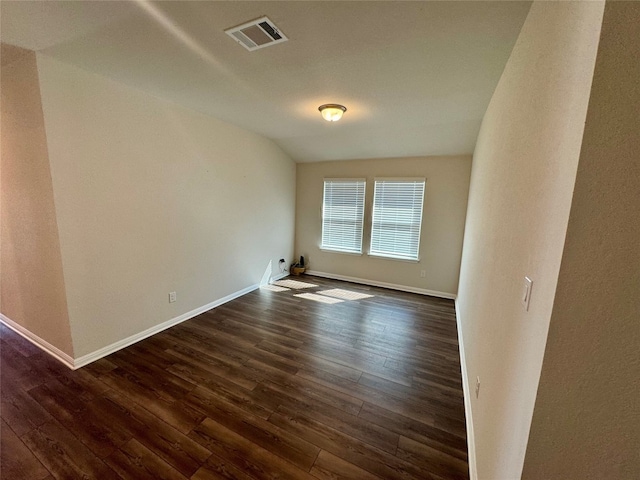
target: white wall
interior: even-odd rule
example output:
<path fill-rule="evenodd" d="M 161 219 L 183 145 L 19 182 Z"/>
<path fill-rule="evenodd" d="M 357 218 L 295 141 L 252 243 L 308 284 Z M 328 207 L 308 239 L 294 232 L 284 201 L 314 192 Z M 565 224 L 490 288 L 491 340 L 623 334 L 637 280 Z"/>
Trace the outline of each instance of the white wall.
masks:
<path fill-rule="evenodd" d="M 604 17 L 563 256 L 523 473 L 524 479 L 635 479 L 640 475 L 640 269 L 640 85 L 640 2 L 607 2 Z"/>
<path fill-rule="evenodd" d="M 89 353 L 259 282 L 270 260 L 277 266 L 279 257 L 292 257 L 295 199 L 295 163 L 268 139 L 38 54 L 42 100 L 69 313 L 76 358 Z M 177 292 L 177 303 L 167 302 L 170 291 Z"/>
<path fill-rule="evenodd" d="M 603 2 L 534 2 L 485 115 L 474 154 L 461 268 L 458 302 L 459 321 L 468 378 L 467 388 L 475 452 L 470 461 L 480 480 L 508 480 L 520 478 L 553 304 L 575 179 L 603 11 Z M 534 281 L 529 312 L 523 309 L 520 300 L 525 275 Z M 473 394 L 477 375 L 481 381 L 479 399 Z"/>
<path fill-rule="evenodd" d="M 453 296 L 457 291 L 457 287 L 471 164 L 471 157 L 463 155 L 447 157 L 426 157 L 323 162 L 297 164 L 296 242 L 295 247 L 297 255 L 304 255 L 309 262 L 312 271 L 396 285 L 419 291 L 430 291 Z M 367 256 L 370 241 L 371 219 L 374 181 L 376 177 L 426 177 L 425 196 L 418 263 L 378 258 Z M 365 221 L 363 236 L 363 255 L 344 254 L 320 250 L 322 222 L 323 182 L 324 177 L 343 178 L 366 178 Z M 425 271 L 425 277 L 420 276 L 421 269 Z"/>

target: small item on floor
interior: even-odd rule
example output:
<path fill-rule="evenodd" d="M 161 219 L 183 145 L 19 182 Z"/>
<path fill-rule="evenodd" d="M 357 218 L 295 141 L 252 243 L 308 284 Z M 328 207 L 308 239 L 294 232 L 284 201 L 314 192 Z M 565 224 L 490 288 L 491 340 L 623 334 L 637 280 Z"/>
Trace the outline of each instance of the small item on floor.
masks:
<path fill-rule="evenodd" d="M 299 262 L 295 263 L 292 264 L 290 268 L 290 273 L 293 275 L 300 275 L 304 273 L 307 267 L 305 264 L 305 261 L 304 256 L 300 256 L 300 258 Z"/>

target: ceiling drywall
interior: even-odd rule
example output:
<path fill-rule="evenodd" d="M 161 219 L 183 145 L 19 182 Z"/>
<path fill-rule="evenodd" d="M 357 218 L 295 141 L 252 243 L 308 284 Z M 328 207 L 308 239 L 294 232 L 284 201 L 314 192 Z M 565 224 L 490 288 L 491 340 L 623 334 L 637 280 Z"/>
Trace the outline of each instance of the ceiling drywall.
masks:
<path fill-rule="evenodd" d="M 1 41 L 34 50 L 272 138 L 297 162 L 472 153 L 480 122 L 529 9 L 530 2 L 324 1 L 287 1 L 283 2 L 219 1 L 187 2 L 1 1 Z M 252 53 L 235 43 L 223 30 L 266 14 L 290 40 Z M 324 103 L 342 103 L 349 109 L 340 122 L 330 124 L 322 119 L 316 107 Z"/>

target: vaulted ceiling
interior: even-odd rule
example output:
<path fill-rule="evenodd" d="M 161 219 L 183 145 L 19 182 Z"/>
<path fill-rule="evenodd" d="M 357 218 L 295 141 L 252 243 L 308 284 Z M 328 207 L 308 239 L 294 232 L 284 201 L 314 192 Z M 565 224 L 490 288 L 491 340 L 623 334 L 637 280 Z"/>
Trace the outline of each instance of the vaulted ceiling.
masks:
<path fill-rule="evenodd" d="M 472 153 L 480 123 L 528 11 L 531 2 L 515 1 L 433 1 L 199 1 L 151 2 L 142 0 L 129 2 L 62 1 L 1 1 L 1 42 L 36 51 L 261 134 L 273 139 L 297 162 Z M 249 52 L 224 33 L 225 29 L 265 15 L 289 38 L 288 42 Z M 324 103 L 341 103 L 349 109 L 340 122 L 330 124 L 322 119 L 316 107 Z"/>

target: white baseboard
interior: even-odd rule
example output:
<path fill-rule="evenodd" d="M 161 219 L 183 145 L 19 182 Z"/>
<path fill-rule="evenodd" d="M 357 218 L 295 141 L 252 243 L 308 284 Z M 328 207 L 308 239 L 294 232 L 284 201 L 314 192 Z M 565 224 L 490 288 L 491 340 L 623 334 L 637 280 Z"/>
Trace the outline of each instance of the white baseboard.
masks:
<path fill-rule="evenodd" d="M 151 336 L 203 313 L 216 307 L 253 291 L 259 288 L 258 283 L 250 286 L 207 304 L 185 313 L 181 315 L 114 343 L 91 353 L 75 359 L 74 364 L 74 368 L 76 369 L 86 365 Z"/>
<path fill-rule="evenodd" d="M 70 356 L 22 326 L 1 313 L 0 314 L 0 322 L 23 337 L 27 340 L 70 368 L 74 370 L 74 359 Z"/>
<path fill-rule="evenodd" d="M 255 284 L 250 286 L 202 306 L 128 337 L 111 344 L 93 352 L 74 359 L 39 337 L 10 319 L 4 315 L 0 314 L 0 321 L 19 334 L 73 370 L 77 369 L 160 332 L 194 317 L 209 310 L 255 290 L 259 288 L 259 285 Z"/>
<path fill-rule="evenodd" d="M 457 299 L 455 303 L 456 320 L 462 377 L 463 390 L 465 413 L 468 451 L 468 462 L 469 466 L 470 480 L 477 480 L 477 467 L 475 449 L 475 440 L 472 416 L 471 399 L 471 393 L 469 389 L 469 382 L 464 344 L 460 317 Z"/>
<path fill-rule="evenodd" d="M 455 299 L 457 295 L 450 293 L 430 290 L 407 286 L 400 285 L 353 277 L 328 273 L 308 270 L 304 273 L 307 275 L 315 276 L 361 284 L 380 287 L 407 292 L 443 298 L 450 299 Z"/>

